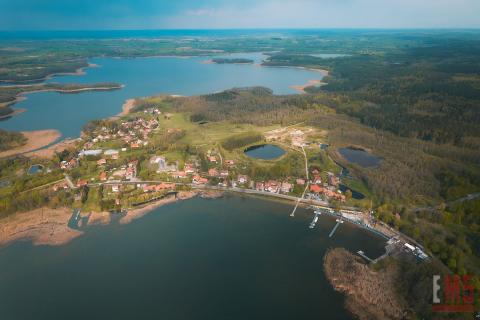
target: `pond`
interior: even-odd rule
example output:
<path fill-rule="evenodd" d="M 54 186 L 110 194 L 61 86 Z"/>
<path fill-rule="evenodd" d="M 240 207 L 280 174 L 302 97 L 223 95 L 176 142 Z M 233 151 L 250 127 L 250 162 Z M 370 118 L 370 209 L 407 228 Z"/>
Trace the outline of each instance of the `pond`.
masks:
<path fill-rule="evenodd" d="M 271 160 L 276 159 L 280 157 L 286 153 L 283 149 L 275 145 L 267 144 L 263 144 L 265 145 L 258 145 L 252 146 L 246 149 L 245 149 L 244 153 L 251 158 L 267 160 Z"/>
<path fill-rule="evenodd" d="M 339 148 L 339 152 L 348 162 L 353 163 L 365 168 L 372 167 L 379 167 L 381 160 L 381 158 L 370 153 L 362 149 L 358 148 L 350 147 L 345 148 Z"/>
<path fill-rule="evenodd" d="M 42 165 L 38 164 L 34 165 L 33 165 L 29 168 L 28 173 L 29 174 L 31 175 L 39 173 L 43 171 L 44 169 L 44 167 Z"/>

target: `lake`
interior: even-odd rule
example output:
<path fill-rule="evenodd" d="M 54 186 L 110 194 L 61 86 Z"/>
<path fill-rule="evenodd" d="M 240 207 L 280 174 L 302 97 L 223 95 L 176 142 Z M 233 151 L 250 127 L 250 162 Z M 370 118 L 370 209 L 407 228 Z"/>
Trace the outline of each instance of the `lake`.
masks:
<path fill-rule="evenodd" d="M 342 224 L 331 239 L 327 236 L 335 224 L 335 219 L 322 214 L 315 229 L 307 228 L 313 216 L 313 211 L 299 208 L 295 218 L 288 217 L 293 205 L 259 199 L 227 195 L 223 198 L 212 200 L 197 198 L 172 204 L 159 208 L 128 225 L 114 225 L 89 227 L 84 235 L 63 246 L 57 247 L 36 247 L 26 242 L 19 242 L 0 250 L 0 319 L 8 320 L 103 319 L 287 319 L 351 319 L 343 307 L 344 298 L 332 288 L 325 278 L 322 266 L 323 255 L 329 247 L 344 247 L 352 251 L 363 250 L 367 256 L 374 258 L 384 253 L 384 239 L 348 223 Z"/>
<path fill-rule="evenodd" d="M 270 160 L 276 159 L 280 157 L 286 153 L 283 149 L 275 145 L 267 144 L 263 144 L 265 145 L 257 145 L 249 147 L 244 151 L 245 155 L 249 156 L 249 157 L 257 159 Z"/>
<path fill-rule="evenodd" d="M 348 162 L 357 164 L 363 167 L 378 167 L 381 162 L 381 158 L 370 153 L 364 150 L 356 148 L 349 147 L 347 148 L 339 148 L 339 152 Z"/>
<path fill-rule="evenodd" d="M 297 92 L 290 86 L 306 84 L 309 80 L 322 79 L 323 75 L 319 72 L 297 68 L 273 67 L 262 67 L 258 64 L 267 57 L 259 53 L 220 55 L 214 57 L 245 58 L 254 60 L 255 64 L 246 65 L 205 63 L 212 56 L 185 58 L 172 57 L 132 58 L 93 58 L 90 62 L 101 67 L 86 68 L 86 76 L 56 76 L 46 82 L 75 83 L 90 84 L 104 82 L 116 82 L 126 86 L 121 90 L 72 94 L 64 94 L 53 92 L 32 93 L 27 95 L 28 99 L 18 103 L 13 107 L 27 109 L 27 111 L 11 118 L 0 122 L 0 128 L 10 130 L 21 131 L 51 129 L 58 129 L 64 137 L 78 137 L 84 124 L 91 120 L 109 117 L 119 113 L 123 104 L 126 99 L 161 94 L 184 95 L 195 95 L 211 93 L 237 87 L 262 86 L 270 88 L 277 94 L 292 94 Z"/>

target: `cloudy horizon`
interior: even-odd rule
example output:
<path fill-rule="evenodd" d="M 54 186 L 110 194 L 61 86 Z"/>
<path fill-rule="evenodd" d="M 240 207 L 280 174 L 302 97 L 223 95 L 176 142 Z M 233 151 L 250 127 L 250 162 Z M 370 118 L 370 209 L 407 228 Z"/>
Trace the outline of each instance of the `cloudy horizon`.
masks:
<path fill-rule="evenodd" d="M 480 1 L 473 0 L 298 0 L 294 2 L 285 0 L 269 0 L 265 1 L 203 0 L 196 1 L 178 0 L 174 2 L 149 0 L 85 0 L 80 2 L 71 0 L 46 0 L 42 1 L 32 0 L 0 0 L 0 30 L 73 30 L 146 29 L 231 29 L 254 28 L 479 28 Z"/>

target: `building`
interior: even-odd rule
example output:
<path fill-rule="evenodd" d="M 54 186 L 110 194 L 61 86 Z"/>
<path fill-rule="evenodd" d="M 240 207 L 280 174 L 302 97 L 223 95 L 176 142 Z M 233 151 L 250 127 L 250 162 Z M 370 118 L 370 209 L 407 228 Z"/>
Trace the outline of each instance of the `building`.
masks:
<path fill-rule="evenodd" d="M 77 182 L 76 186 L 78 187 L 82 187 L 87 185 L 88 183 L 88 181 L 87 180 L 79 179 Z"/>
<path fill-rule="evenodd" d="M 282 182 L 281 187 L 281 192 L 284 193 L 290 193 L 293 189 L 293 187 L 291 183 L 287 182 Z"/>
<path fill-rule="evenodd" d="M 306 181 L 303 179 L 296 179 L 296 184 L 299 185 L 303 185 L 301 186 L 305 185 Z"/>
<path fill-rule="evenodd" d="M 246 184 L 248 181 L 248 177 L 245 175 L 238 175 L 237 180 L 239 184 Z"/>
<path fill-rule="evenodd" d="M 255 190 L 259 191 L 263 191 L 265 190 L 265 186 L 263 182 L 256 182 L 255 186 Z"/>
<path fill-rule="evenodd" d="M 208 183 L 208 179 L 201 177 L 198 175 L 197 175 L 193 177 L 192 182 L 193 184 L 202 185 L 203 185 Z"/>
<path fill-rule="evenodd" d="M 310 185 L 310 191 L 314 193 L 317 193 L 318 194 L 323 192 L 323 188 L 321 186 L 315 185 Z"/>
<path fill-rule="evenodd" d="M 213 177 L 219 177 L 220 175 L 217 169 L 213 168 L 212 168 L 208 170 L 208 176 Z"/>

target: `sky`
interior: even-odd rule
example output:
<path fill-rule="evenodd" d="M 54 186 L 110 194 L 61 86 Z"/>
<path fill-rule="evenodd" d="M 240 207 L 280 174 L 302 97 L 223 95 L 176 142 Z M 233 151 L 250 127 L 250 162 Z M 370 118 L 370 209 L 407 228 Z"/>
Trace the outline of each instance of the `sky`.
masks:
<path fill-rule="evenodd" d="M 86 30 L 117 29 L 121 30 L 134 29 L 224 29 L 247 28 L 480 28 L 480 0 L 262 0 L 92 0 L 0 0 L 0 30 Z"/>

